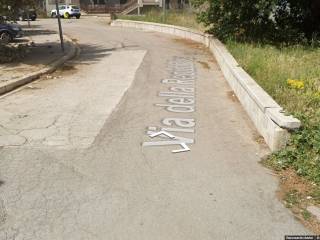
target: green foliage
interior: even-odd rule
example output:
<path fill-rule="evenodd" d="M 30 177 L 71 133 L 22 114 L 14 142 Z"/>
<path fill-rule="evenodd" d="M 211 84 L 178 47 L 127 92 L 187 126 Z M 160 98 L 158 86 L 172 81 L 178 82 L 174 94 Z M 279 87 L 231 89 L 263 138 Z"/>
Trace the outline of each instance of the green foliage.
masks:
<path fill-rule="evenodd" d="M 320 5 L 317 0 L 244 0 L 240 1 L 236 0 L 194 0 L 193 4 L 200 9 L 198 16 L 198 20 L 210 28 L 208 30 L 222 40 L 233 39 L 243 41 L 281 42 L 297 43 L 305 40 L 314 38 L 320 31 Z"/>
<path fill-rule="evenodd" d="M 311 196 L 314 201 L 318 204 L 320 204 L 320 188 L 316 188 L 316 190 L 315 188 L 313 192 L 312 190 Z"/>
<path fill-rule="evenodd" d="M 317 0 L 277 0 L 277 7 L 275 11 L 276 26 L 278 34 L 285 33 L 289 33 L 290 36 L 296 36 L 303 35 L 309 39 L 313 38 L 315 34 L 319 34 L 320 30 L 320 2 Z"/>
<path fill-rule="evenodd" d="M 292 132 L 290 140 L 286 148 L 272 155 L 266 163 L 279 170 L 291 167 L 295 169 L 299 175 L 304 177 L 320 185 L 320 81 L 320 68 L 319 64 L 320 48 L 315 48 L 296 45 L 296 46 L 278 48 L 268 45 L 241 43 L 229 41 L 227 45 L 229 49 L 241 65 L 280 105 L 284 107 L 287 112 L 292 114 L 302 121 L 302 126 L 299 130 Z M 297 82 L 303 82 L 303 88 L 294 88 L 288 83 L 288 79 L 296 79 Z"/>
<path fill-rule="evenodd" d="M 35 1 L 37 0 L 0 0 L 0 15 L 3 15 L 8 17 L 8 18 L 13 20 L 16 19 L 15 17 L 20 9 L 32 7 L 35 5 Z"/>
<path fill-rule="evenodd" d="M 298 203 L 302 200 L 301 199 L 299 192 L 297 190 L 293 190 L 288 192 L 287 192 L 284 198 L 285 203 L 287 208 L 291 208 L 295 205 L 300 204 Z"/>
<path fill-rule="evenodd" d="M 309 220 L 310 220 L 312 216 L 310 212 L 305 209 L 303 209 L 302 214 L 303 218 L 308 221 Z"/>
<path fill-rule="evenodd" d="M 293 167 L 300 176 L 303 176 L 316 183 L 320 185 L 320 126 L 314 125 L 310 125 L 305 119 L 303 128 L 293 133 L 290 141 L 288 145 L 285 149 L 274 154 L 270 159 L 277 168 L 282 168 Z"/>
<path fill-rule="evenodd" d="M 209 5 L 206 9 L 200 12 L 198 16 L 199 21 L 210 27 L 209 31 L 221 39 L 226 39 L 231 37 L 237 39 L 245 39 L 254 37 L 258 37 L 261 39 L 266 38 L 272 28 L 272 23 L 269 17 L 274 6 L 273 0 L 245 0 L 241 1 L 225 0 L 198 0 L 194 3 L 197 7 L 204 4 Z"/>
<path fill-rule="evenodd" d="M 7 63 L 12 62 L 16 60 L 19 60 L 25 57 L 28 51 L 28 47 L 25 45 L 12 46 L 2 45 L 0 43 L 0 64 L 3 63 Z"/>

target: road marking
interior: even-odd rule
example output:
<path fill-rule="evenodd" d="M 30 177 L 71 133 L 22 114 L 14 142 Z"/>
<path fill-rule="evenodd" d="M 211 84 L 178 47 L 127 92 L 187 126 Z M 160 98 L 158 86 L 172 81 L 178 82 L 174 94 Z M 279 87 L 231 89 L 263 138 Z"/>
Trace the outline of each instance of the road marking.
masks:
<path fill-rule="evenodd" d="M 164 135 L 170 138 L 174 139 L 175 137 L 175 136 L 167 132 L 162 130 L 162 131 L 150 134 L 149 136 L 152 138 L 153 138 L 160 135 Z"/>
<path fill-rule="evenodd" d="M 162 129 L 160 131 L 156 132 L 153 132 L 158 128 L 154 127 L 149 127 L 150 132 L 149 130 L 147 133 L 148 134 L 150 138 L 158 137 L 170 139 L 170 141 L 166 141 L 148 142 L 144 142 L 143 145 L 144 147 L 153 146 L 162 146 L 175 145 L 179 145 L 183 148 L 182 149 L 174 150 L 172 150 L 172 153 L 179 153 L 183 152 L 190 151 L 190 149 L 187 145 L 187 143 L 189 144 L 193 144 L 195 140 L 186 138 L 175 136 L 172 134 Z"/>
<path fill-rule="evenodd" d="M 192 58 L 182 57 L 174 57 L 168 64 L 168 71 L 170 76 L 160 81 L 166 86 L 170 85 L 167 90 L 158 92 L 158 96 L 162 98 L 167 98 L 165 103 L 156 103 L 155 106 L 160 107 L 169 112 L 180 114 L 184 114 L 184 117 L 165 118 L 160 122 L 165 126 L 161 127 L 148 127 L 147 134 L 151 139 L 158 138 L 166 140 L 143 142 L 142 147 L 166 146 L 177 145 L 181 147 L 180 149 L 172 150 L 171 153 L 178 153 L 187 152 L 191 150 L 187 144 L 191 145 L 194 144 L 193 134 L 195 133 L 194 128 L 196 124 L 195 119 L 185 117 L 186 112 L 190 114 L 195 112 L 196 97 L 195 96 L 195 82 L 197 78 L 197 75 L 194 63 Z M 192 134 L 192 138 L 181 137 L 176 135 L 177 133 Z"/>

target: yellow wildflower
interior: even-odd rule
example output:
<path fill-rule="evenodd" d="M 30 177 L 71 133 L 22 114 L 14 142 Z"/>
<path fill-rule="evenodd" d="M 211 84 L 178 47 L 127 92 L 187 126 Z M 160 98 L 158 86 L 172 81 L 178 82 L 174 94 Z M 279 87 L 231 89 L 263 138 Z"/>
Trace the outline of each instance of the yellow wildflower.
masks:
<path fill-rule="evenodd" d="M 295 89 L 304 89 L 304 82 L 302 80 L 298 80 L 288 79 L 287 82 L 288 86 Z"/>
<path fill-rule="evenodd" d="M 314 97 L 319 98 L 320 98 L 320 91 L 319 91 L 315 93 L 314 92 Z"/>

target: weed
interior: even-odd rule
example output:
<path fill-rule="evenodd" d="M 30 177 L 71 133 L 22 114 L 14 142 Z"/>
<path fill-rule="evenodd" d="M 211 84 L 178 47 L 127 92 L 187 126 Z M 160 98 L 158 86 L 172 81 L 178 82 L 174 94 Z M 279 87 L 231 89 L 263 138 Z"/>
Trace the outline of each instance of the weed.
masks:
<path fill-rule="evenodd" d="M 307 221 L 310 220 L 310 219 L 312 216 L 310 212 L 305 209 L 302 210 L 302 215 L 305 221 L 306 219 Z"/>
<path fill-rule="evenodd" d="M 296 190 L 292 190 L 288 192 L 287 192 L 284 198 L 285 204 L 287 208 L 292 208 L 293 206 L 298 204 L 300 200 L 298 191 Z"/>

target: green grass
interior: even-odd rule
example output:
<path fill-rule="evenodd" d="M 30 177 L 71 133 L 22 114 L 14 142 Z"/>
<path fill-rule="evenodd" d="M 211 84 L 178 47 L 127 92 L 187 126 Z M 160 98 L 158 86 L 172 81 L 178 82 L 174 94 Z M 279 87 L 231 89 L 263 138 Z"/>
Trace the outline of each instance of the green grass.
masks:
<path fill-rule="evenodd" d="M 299 193 L 296 191 L 291 191 L 287 193 L 286 194 L 284 198 L 285 203 L 287 208 L 291 208 L 296 205 L 299 204 L 300 200 Z"/>
<path fill-rule="evenodd" d="M 302 215 L 305 221 L 306 219 L 307 221 L 311 219 L 312 216 L 310 212 L 305 209 L 302 211 Z"/>
<path fill-rule="evenodd" d="M 117 18 L 127 20 L 142 21 L 159 23 L 175 25 L 191 28 L 199 30 L 205 30 L 202 24 L 200 24 L 197 22 L 195 13 L 186 10 L 182 11 L 176 10 L 172 10 L 166 11 L 166 12 L 165 16 L 162 11 L 161 11 L 152 10 L 147 12 L 143 15 L 137 16 L 139 15 L 121 15 L 117 16 Z"/>
<path fill-rule="evenodd" d="M 291 139 L 288 145 L 285 149 L 273 154 L 267 162 L 268 165 L 278 170 L 290 167 L 294 168 L 300 176 L 303 176 L 311 181 L 320 185 L 320 63 L 320 48 L 316 48 L 301 46 L 294 46 L 278 48 L 273 46 L 265 45 L 242 43 L 238 43 L 231 41 L 226 44 L 228 48 L 239 63 L 257 82 L 261 86 L 286 110 L 286 112 L 292 114 L 301 120 L 303 125 L 301 129 L 293 132 Z"/>

